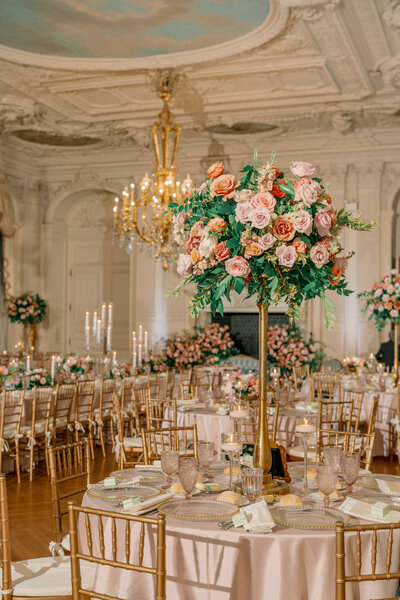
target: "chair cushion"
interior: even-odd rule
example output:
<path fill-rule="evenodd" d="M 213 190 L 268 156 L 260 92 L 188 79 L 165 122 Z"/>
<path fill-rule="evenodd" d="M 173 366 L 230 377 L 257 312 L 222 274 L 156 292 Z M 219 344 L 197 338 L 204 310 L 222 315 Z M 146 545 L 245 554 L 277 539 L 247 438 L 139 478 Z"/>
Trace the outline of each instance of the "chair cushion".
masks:
<path fill-rule="evenodd" d="M 30 597 L 64 596 L 72 594 L 71 582 L 70 557 L 41 557 L 43 558 L 30 559 L 12 563 L 12 581 L 15 596 Z M 83 588 L 90 589 L 93 587 L 96 565 L 84 561 L 80 561 L 82 584 Z"/>
<path fill-rule="evenodd" d="M 287 456 L 292 456 L 298 458 L 304 458 L 304 452 L 303 445 L 297 445 L 299 446 L 294 446 L 290 448 L 286 451 Z M 309 447 L 308 449 L 307 456 L 308 460 L 312 462 L 316 462 L 316 448 L 314 447 Z"/>
<path fill-rule="evenodd" d="M 44 433 L 45 429 L 46 421 L 43 419 L 35 422 L 35 433 L 37 434 Z M 20 430 L 22 434 L 30 434 L 32 430 L 32 427 L 28 425 L 29 426 L 22 426 Z"/>
<path fill-rule="evenodd" d="M 102 418 L 108 417 L 111 415 L 112 411 L 111 409 L 104 409 L 102 412 Z M 99 408 L 95 408 L 93 411 L 93 415 L 95 418 L 99 418 L 100 414 L 100 410 Z"/>
<path fill-rule="evenodd" d="M 56 427 L 63 427 L 67 425 L 68 421 L 67 417 L 59 417 L 57 418 L 56 419 Z"/>
<path fill-rule="evenodd" d="M 125 437 L 123 440 L 123 445 L 127 447 L 131 447 L 140 448 L 142 447 L 142 438 L 140 437 Z"/>

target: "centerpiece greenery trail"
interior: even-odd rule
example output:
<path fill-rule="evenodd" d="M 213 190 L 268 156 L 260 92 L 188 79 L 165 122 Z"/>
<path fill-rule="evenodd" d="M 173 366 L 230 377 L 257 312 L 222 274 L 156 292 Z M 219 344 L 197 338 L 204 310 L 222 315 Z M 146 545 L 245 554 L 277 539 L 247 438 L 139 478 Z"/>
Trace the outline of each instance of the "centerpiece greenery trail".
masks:
<path fill-rule="evenodd" d="M 335 210 L 325 184 L 318 177 L 313 177 L 314 169 L 310 163 L 295 162 L 290 166 L 291 176 L 287 176 L 274 164 L 275 152 L 267 164 L 258 167 L 256 151 L 253 164 L 244 166 L 241 179 L 225 173 L 223 163 L 216 163 L 208 169 L 208 179 L 198 188 L 192 188 L 182 204 L 172 203 L 168 206 L 174 216 L 174 241 L 185 248 L 178 258 L 178 272 L 183 278 L 172 294 L 179 294 L 183 285 L 195 283 L 196 289 L 188 308 L 194 317 L 209 304 L 213 314 L 224 312 L 222 297 L 229 301 L 232 288 L 239 294 L 245 289 L 248 298 L 257 295 L 257 302 L 270 303 L 287 302 L 290 319 L 298 319 L 302 302 L 318 296 L 324 301 L 326 326 L 331 326 L 333 319 L 333 303 L 324 295 L 328 289 L 346 295 L 350 294 L 344 275 L 348 259 L 353 253 L 344 255 L 339 239 L 343 227 L 367 232 L 375 225 L 374 221 L 364 222 L 343 209 Z"/>
<path fill-rule="evenodd" d="M 25 324 L 27 323 L 33 325 L 42 321 L 46 314 L 47 303 L 38 295 L 31 292 L 26 292 L 17 297 L 13 297 L 9 298 L 8 311 L 8 316 L 11 322 L 15 322 Z"/>
<path fill-rule="evenodd" d="M 384 275 L 380 281 L 374 282 L 370 290 L 366 290 L 358 295 L 363 304 L 363 310 L 367 317 L 374 320 L 378 331 L 382 330 L 387 323 L 391 324 L 400 323 L 400 274 L 396 269 L 392 269 L 389 274 Z"/>

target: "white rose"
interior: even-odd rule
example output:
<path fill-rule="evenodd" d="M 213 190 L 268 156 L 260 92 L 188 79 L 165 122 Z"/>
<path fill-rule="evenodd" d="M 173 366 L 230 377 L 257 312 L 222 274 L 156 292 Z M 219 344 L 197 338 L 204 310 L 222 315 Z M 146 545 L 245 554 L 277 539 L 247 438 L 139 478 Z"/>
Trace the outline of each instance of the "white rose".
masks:
<path fill-rule="evenodd" d="M 201 257 L 205 258 L 209 258 L 213 252 L 214 249 L 217 243 L 217 239 L 214 237 L 210 237 L 204 236 L 198 248 Z"/>
<path fill-rule="evenodd" d="M 250 199 L 254 194 L 250 189 L 243 189 L 235 192 L 234 198 L 237 203 L 241 203 L 248 202 Z"/>

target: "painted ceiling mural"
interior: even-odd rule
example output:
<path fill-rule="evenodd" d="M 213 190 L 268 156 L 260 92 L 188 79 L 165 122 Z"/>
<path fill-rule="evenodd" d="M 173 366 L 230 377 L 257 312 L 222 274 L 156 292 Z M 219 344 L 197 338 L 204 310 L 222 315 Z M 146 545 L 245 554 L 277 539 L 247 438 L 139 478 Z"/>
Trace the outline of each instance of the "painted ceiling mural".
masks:
<path fill-rule="evenodd" d="M 248 33 L 263 23 L 269 13 L 269 0 L 0 0 L 0 44 L 24 51 L 54 56 L 92 58 L 136 58 L 199 49 L 235 39 Z"/>

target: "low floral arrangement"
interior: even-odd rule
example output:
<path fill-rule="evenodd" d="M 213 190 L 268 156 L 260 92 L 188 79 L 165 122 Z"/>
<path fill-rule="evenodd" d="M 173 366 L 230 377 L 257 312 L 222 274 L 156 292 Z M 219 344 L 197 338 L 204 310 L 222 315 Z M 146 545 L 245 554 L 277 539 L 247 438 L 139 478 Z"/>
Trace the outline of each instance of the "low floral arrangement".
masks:
<path fill-rule="evenodd" d="M 195 328 L 194 334 L 183 334 L 166 340 L 164 348 L 161 355 L 161 360 L 169 368 L 183 369 L 200 364 L 215 364 L 239 353 L 231 336 L 227 325 L 224 326 L 214 323 L 203 327 Z"/>
<path fill-rule="evenodd" d="M 274 325 L 268 328 L 268 364 L 271 366 L 276 366 L 280 367 L 281 373 L 281 380 L 289 379 L 292 382 L 292 372 L 294 367 L 309 365 L 311 370 L 315 370 L 319 368 L 325 355 L 322 351 L 320 342 L 306 340 L 298 327 L 290 324 Z"/>
<path fill-rule="evenodd" d="M 20 369 L 19 376 L 15 386 L 18 390 L 24 387 L 29 390 L 35 387 L 51 386 L 52 384 L 51 376 L 47 370 L 43 368 L 37 368 L 35 369 L 27 369 L 29 370 Z"/>
<path fill-rule="evenodd" d="M 380 281 L 373 283 L 372 288 L 359 294 L 363 304 L 363 310 L 369 319 L 374 319 L 378 331 L 382 330 L 387 323 L 400 323 L 400 274 L 396 269 L 392 269 L 389 274 L 384 275 Z"/>
<path fill-rule="evenodd" d="M 0 387 L 3 385 L 8 377 L 12 376 L 16 369 L 15 368 L 10 366 L 9 361 L 7 358 L 3 357 L 1 358 L 0 359 Z"/>
<path fill-rule="evenodd" d="M 85 376 L 92 370 L 93 366 L 92 362 L 88 360 L 83 358 L 75 357 L 72 356 L 65 359 L 60 370 L 57 370 L 57 372 L 59 379 L 67 381 L 75 381 Z"/>
<path fill-rule="evenodd" d="M 47 304 L 39 295 L 29 292 L 27 292 L 17 297 L 12 297 L 9 299 L 8 312 L 8 316 L 11 322 L 35 324 L 43 321 L 46 313 Z"/>
<path fill-rule="evenodd" d="M 126 363 L 122 363 L 122 364 L 112 366 L 110 369 L 110 378 L 123 379 L 124 377 L 128 377 L 132 375 L 133 371 L 133 370 L 132 366 Z"/>
<path fill-rule="evenodd" d="M 347 369 L 351 372 L 355 372 L 358 367 L 363 367 L 368 368 L 369 366 L 368 361 L 365 359 L 355 356 L 351 356 L 353 357 L 345 357 L 342 361 L 342 366 L 346 369 Z"/>
<path fill-rule="evenodd" d="M 227 388 L 231 387 L 237 394 L 240 398 L 246 398 L 252 396 L 258 396 L 259 392 L 259 378 L 257 374 L 250 372 L 246 373 L 236 372 L 231 376 L 230 380 L 226 385 Z"/>
<path fill-rule="evenodd" d="M 339 238 L 344 227 L 368 232 L 376 222 L 364 222 L 343 209 L 335 210 L 325 184 L 315 176 L 313 165 L 303 162 L 292 162 L 290 177 L 274 164 L 275 153 L 266 165 L 258 166 L 255 151 L 254 164 L 243 167 L 243 178 L 237 179 L 233 174 L 225 174 L 223 163 L 214 163 L 207 171 L 208 179 L 198 188 L 192 188 L 182 204 L 174 202 L 169 205 L 174 219 L 174 241 L 185 247 L 178 260 L 178 274 L 183 278 L 173 293 L 178 295 L 184 284 L 195 284 L 196 291 L 188 307 L 194 317 L 209 304 L 213 314 L 224 312 L 222 297 L 229 301 L 232 288 L 239 294 L 245 289 L 248 297 L 257 296 L 257 300 L 268 303 L 287 302 L 290 319 L 298 318 L 302 301 L 318 296 L 324 301 L 326 326 L 332 325 L 334 305 L 324 294 L 329 290 L 346 295 L 350 294 L 344 275 L 348 259 L 353 253 L 344 255 Z"/>

